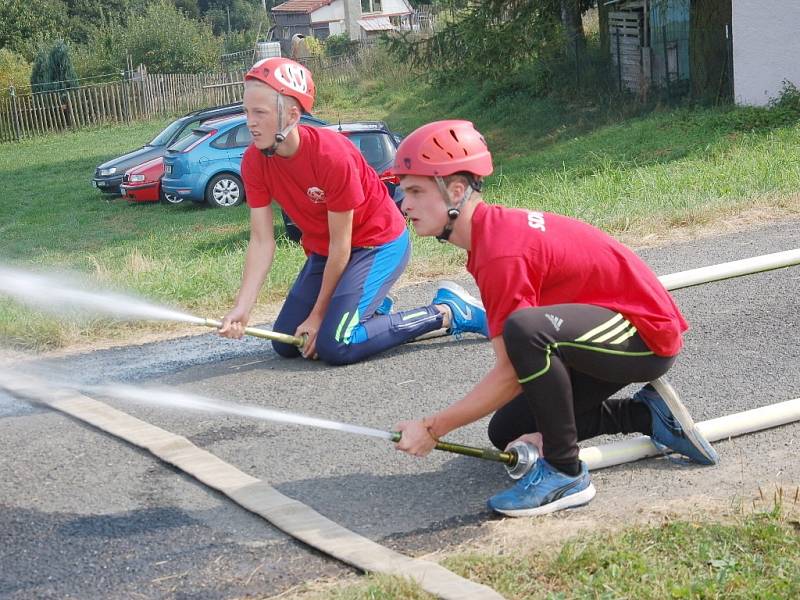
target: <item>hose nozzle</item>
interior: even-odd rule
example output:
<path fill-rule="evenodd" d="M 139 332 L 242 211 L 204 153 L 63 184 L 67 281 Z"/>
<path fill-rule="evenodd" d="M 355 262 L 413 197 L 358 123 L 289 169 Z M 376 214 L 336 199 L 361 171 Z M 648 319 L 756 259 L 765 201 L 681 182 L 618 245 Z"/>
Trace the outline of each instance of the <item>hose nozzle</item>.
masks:
<path fill-rule="evenodd" d="M 438 440 L 435 449 L 486 460 L 503 463 L 509 475 L 514 479 L 519 479 L 531 470 L 539 456 L 537 448 L 530 443 L 519 441 L 515 442 L 505 451 L 501 451 L 491 448 L 482 448 L 467 446 Z M 401 432 L 392 432 L 391 442 L 399 442 L 401 438 Z"/>

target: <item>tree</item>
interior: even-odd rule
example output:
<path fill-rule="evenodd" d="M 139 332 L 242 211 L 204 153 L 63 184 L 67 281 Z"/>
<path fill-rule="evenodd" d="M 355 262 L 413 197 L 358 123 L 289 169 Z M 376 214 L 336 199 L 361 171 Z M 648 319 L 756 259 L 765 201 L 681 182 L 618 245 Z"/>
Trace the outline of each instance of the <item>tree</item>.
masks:
<path fill-rule="evenodd" d="M 77 76 L 71 60 L 69 46 L 61 39 L 55 41 L 50 51 L 48 64 L 49 70 L 50 80 L 52 84 L 50 89 L 61 90 L 77 87 Z"/>
<path fill-rule="evenodd" d="M 77 87 L 77 76 L 72 64 L 67 44 L 61 39 L 54 41 L 49 50 L 43 46 L 36 55 L 31 73 L 31 87 L 34 92 L 61 90 Z"/>
<path fill-rule="evenodd" d="M 46 89 L 50 82 L 49 75 L 49 54 L 46 49 L 42 48 L 37 53 L 34 59 L 31 72 L 30 83 L 32 91 L 42 91 Z"/>
<path fill-rule="evenodd" d="M 104 27 L 112 23 L 124 22 L 127 17 L 128 11 L 135 8 L 135 4 L 130 0 L 64 0 L 67 9 L 68 23 L 64 35 L 72 42 L 86 43 L 96 27 Z"/>
<path fill-rule="evenodd" d="M 30 41 L 42 36 L 53 36 L 58 35 L 66 19 L 66 9 L 63 3 L 58 0 L 0 0 L 0 46 L 25 55 L 29 59 L 33 58 L 35 52 L 31 46 Z"/>
<path fill-rule="evenodd" d="M 524 66 L 542 55 L 563 52 L 568 43 L 562 23 L 562 16 L 568 20 L 575 31 L 583 32 L 580 23 L 580 11 L 592 2 L 585 0 L 487 0 L 469 4 L 459 17 L 429 38 L 413 39 L 409 36 L 389 41 L 391 49 L 403 60 L 410 60 L 423 66 L 440 79 L 472 79 L 496 81 L 508 78 Z"/>
<path fill-rule="evenodd" d="M 251 30 L 258 30 L 259 24 L 267 20 L 267 16 L 264 12 L 261 0 L 217 0 L 210 3 L 204 14 L 205 18 L 212 24 L 212 29 L 217 36 L 232 32 Z M 262 26 L 265 32 L 267 28 Z"/>
<path fill-rule="evenodd" d="M 731 31 L 732 8 L 730 0 L 724 0 L 716 2 L 692 2 L 690 9 L 690 64 L 692 97 L 702 102 L 717 103 L 722 100 L 729 100 L 732 96 L 731 65 L 732 57 L 726 33 Z"/>
<path fill-rule="evenodd" d="M 580 0 L 560 0 L 560 10 L 561 22 L 567 37 L 567 42 L 573 47 L 576 52 L 580 52 L 585 45 L 585 35 L 582 20 L 582 15 L 593 3 L 592 1 Z"/>
<path fill-rule="evenodd" d="M 135 65 L 143 62 L 151 72 L 168 73 L 172 72 L 187 73 L 196 73 L 209 70 L 218 66 L 222 45 L 221 40 L 214 36 L 209 25 L 188 18 L 166 0 L 160 0 L 148 6 L 144 14 L 134 14 L 129 16 L 127 26 L 119 35 L 123 42 L 123 47 L 116 49 L 118 65 L 124 65 L 127 51 Z"/>

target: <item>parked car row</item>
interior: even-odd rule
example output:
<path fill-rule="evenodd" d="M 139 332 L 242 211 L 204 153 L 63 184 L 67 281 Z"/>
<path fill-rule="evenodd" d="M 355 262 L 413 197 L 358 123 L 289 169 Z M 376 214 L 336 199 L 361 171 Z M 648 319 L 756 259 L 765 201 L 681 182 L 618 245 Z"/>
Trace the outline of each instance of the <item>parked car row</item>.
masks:
<path fill-rule="evenodd" d="M 233 207 L 242 203 L 246 197 L 241 177 L 241 159 L 251 140 L 241 103 L 192 112 L 174 121 L 148 144 L 136 150 L 98 166 L 92 181 L 93 186 L 107 193 L 118 193 L 131 202 L 162 202 L 168 204 L 178 204 L 188 200 L 221 208 Z M 356 146 L 379 175 L 399 209 L 404 197 L 398 179 L 390 172 L 401 138 L 380 121 L 368 121 L 330 125 L 314 116 L 302 115 L 301 122 L 308 125 L 336 130 L 344 135 Z M 302 234 L 284 212 L 283 214 L 288 236 L 298 242 Z"/>
<path fill-rule="evenodd" d="M 92 185 L 102 191 L 108 193 L 119 194 L 124 175 L 127 170 L 164 155 L 169 147 L 206 120 L 243 113 L 243 107 L 241 103 L 236 103 L 222 106 L 194 111 L 177 119 L 171 123 L 147 144 L 137 149 L 99 165 L 96 169 L 92 181 Z"/>

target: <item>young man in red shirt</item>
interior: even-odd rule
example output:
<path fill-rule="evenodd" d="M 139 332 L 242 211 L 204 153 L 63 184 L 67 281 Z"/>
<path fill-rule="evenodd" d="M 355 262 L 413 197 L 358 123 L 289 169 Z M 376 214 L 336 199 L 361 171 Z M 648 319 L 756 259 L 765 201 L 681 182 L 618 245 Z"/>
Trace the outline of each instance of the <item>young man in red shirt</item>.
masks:
<path fill-rule="evenodd" d="M 316 90 L 310 72 L 302 65 L 286 58 L 268 58 L 254 65 L 245 77 L 244 108 L 253 142 L 245 152 L 241 168 L 251 220 L 251 232 L 241 286 L 234 306 L 223 319 L 220 335 L 240 339 L 273 260 L 275 248 L 272 201 L 277 201 L 303 233 L 301 241 L 308 258 L 275 322 L 274 331 L 308 337 L 301 354 L 307 358 L 319 358 L 331 364 L 352 363 L 441 327 L 457 334 L 468 332 L 487 334 L 484 307 L 459 286 L 448 282 L 440 286 L 432 305 L 392 314 L 388 291 L 407 265 L 410 252 L 409 236 L 405 221 L 394 205 L 385 186 L 354 145 L 338 132 L 298 124 L 301 115 L 312 110 Z M 275 352 L 286 357 L 298 357 L 301 352 L 294 346 L 273 341 Z"/>
<path fill-rule="evenodd" d="M 403 209 L 420 236 L 435 236 L 467 250 L 467 270 L 474 276 L 486 309 L 489 333 L 497 362 L 468 395 L 426 419 L 397 424 L 402 436 L 397 448 L 418 456 L 426 455 L 442 435 L 494 412 L 487 432 L 494 445 L 502 449 L 520 437 L 537 445 L 541 456 L 534 468 L 511 489 L 491 497 L 489 508 L 510 516 L 534 515 L 588 503 L 596 495 L 585 464 L 579 460 L 578 441 L 602 434 L 640 432 L 647 434 L 660 449 L 678 452 L 701 464 L 716 464 L 717 454 L 700 433 L 677 398 L 664 399 L 649 385 L 627 399 L 608 399 L 629 383 L 652 381 L 668 372 L 682 347 L 682 334 L 688 327 L 674 301 L 652 271 L 631 250 L 598 229 L 580 221 L 555 214 L 483 204 L 480 195 L 481 180 L 492 172 L 492 160 L 484 139 L 468 121 L 440 121 L 423 126 L 407 136 L 398 149 L 394 171 L 406 192 Z"/>

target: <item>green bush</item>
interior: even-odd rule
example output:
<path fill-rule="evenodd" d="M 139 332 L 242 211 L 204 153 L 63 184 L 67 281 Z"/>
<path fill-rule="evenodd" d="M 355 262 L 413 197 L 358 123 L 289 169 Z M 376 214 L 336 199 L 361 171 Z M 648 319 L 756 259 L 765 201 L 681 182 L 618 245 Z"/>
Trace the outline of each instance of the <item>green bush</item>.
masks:
<path fill-rule="evenodd" d="M 88 44 L 77 53 L 76 62 L 80 76 L 98 75 L 117 72 L 125 66 L 129 56 L 133 65 L 144 64 L 150 73 L 198 73 L 216 69 L 222 50 L 222 40 L 214 36 L 209 25 L 190 19 L 166 0 L 160 0 L 147 6 L 144 12 L 128 14 L 127 25 L 114 23 L 107 27 L 96 29 Z"/>
<path fill-rule="evenodd" d="M 31 64 L 26 61 L 24 57 L 6 48 L 0 48 L 0 96 L 6 97 L 10 94 L 9 86 L 13 85 L 17 88 L 27 86 L 31 75 Z"/>
<path fill-rule="evenodd" d="M 73 53 L 73 63 L 80 78 L 93 77 L 113 73 L 119 73 L 126 64 L 125 49 L 127 41 L 125 28 L 117 24 L 113 24 L 107 28 L 95 29 L 86 45 L 75 47 Z M 134 62 L 134 66 L 139 64 Z"/>
<path fill-rule="evenodd" d="M 250 30 L 244 31 L 232 31 L 231 33 L 225 34 L 223 38 L 224 50 L 225 53 L 236 53 L 246 51 L 253 51 L 257 41 L 257 31 Z"/>
<path fill-rule="evenodd" d="M 190 19 L 165 0 L 148 5 L 143 15 L 131 14 L 128 19 L 124 50 L 130 54 L 134 65 L 143 63 L 150 72 L 167 73 L 173 72 L 184 73 L 198 73 L 212 69 L 217 66 L 222 48 L 221 41 L 214 36 L 209 26 Z M 124 56 L 117 64 L 125 64 Z"/>
<path fill-rule="evenodd" d="M 324 48 L 326 56 L 330 57 L 350 54 L 356 51 L 359 46 L 359 42 L 355 41 L 351 41 L 348 34 L 343 33 L 341 34 L 333 35 L 324 40 Z"/>

